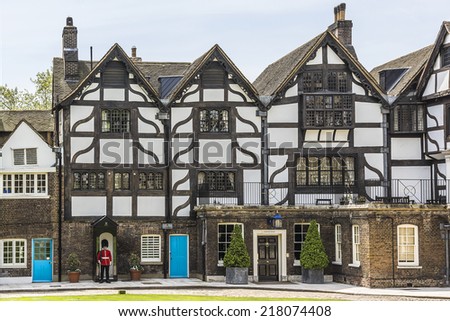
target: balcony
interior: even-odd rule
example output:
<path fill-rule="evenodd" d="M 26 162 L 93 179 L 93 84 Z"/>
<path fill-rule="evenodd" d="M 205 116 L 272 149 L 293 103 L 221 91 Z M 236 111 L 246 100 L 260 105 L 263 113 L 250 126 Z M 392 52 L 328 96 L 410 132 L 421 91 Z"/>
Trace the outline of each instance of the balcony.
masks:
<path fill-rule="evenodd" d="M 268 192 L 268 205 L 342 205 L 364 203 L 373 203 L 403 205 L 416 204 L 446 204 L 450 197 L 449 182 L 445 180 L 415 179 L 395 179 L 387 182 L 366 180 L 363 186 L 296 186 L 290 187 L 288 183 L 274 183 L 269 185 Z M 201 185 L 197 194 L 197 205 L 232 205 L 255 206 L 263 205 L 263 184 L 253 182 L 236 182 L 220 190 L 213 188 L 206 184 Z"/>

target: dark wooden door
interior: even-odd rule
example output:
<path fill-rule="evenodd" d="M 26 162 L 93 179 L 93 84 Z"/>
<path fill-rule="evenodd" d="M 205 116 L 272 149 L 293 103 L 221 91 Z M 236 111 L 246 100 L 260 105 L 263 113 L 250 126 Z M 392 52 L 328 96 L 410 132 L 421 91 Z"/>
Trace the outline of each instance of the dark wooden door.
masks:
<path fill-rule="evenodd" d="M 278 236 L 258 236 L 258 273 L 259 281 L 278 281 Z"/>

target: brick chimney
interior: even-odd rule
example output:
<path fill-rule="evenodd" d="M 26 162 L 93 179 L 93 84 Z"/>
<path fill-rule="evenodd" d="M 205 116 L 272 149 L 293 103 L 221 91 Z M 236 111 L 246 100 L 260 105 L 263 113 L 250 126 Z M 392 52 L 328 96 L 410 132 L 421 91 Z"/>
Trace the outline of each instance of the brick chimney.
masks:
<path fill-rule="evenodd" d="M 141 57 L 137 57 L 137 50 L 136 46 L 132 46 L 131 51 L 131 57 L 130 57 L 133 62 L 141 62 L 142 60 L 142 58 Z"/>
<path fill-rule="evenodd" d="M 64 62 L 64 68 L 65 80 L 69 82 L 77 82 L 79 79 L 78 56 L 77 39 L 77 28 L 73 25 L 73 21 L 72 17 L 67 17 L 66 21 L 66 25 L 63 29 L 62 38 L 63 56 Z"/>
<path fill-rule="evenodd" d="M 351 20 L 346 20 L 345 17 L 346 3 L 342 3 L 334 8 L 334 23 L 327 28 L 341 41 L 341 42 L 356 58 L 357 56 L 355 50 L 352 44 L 352 30 L 353 24 Z"/>

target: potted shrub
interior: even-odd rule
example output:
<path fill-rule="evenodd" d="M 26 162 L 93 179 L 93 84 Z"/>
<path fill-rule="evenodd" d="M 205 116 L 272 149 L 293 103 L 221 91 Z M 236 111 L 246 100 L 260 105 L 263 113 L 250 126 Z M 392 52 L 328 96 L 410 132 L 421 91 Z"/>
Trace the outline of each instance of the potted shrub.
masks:
<path fill-rule="evenodd" d="M 141 265 L 140 263 L 141 261 L 139 256 L 135 253 L 131 253 L 128 260 L 129 265 L 130 277 L 132 281 L 139 281 L 141 278 L 141 274 L 144 269 Z"/>
<path fill-rule="evenodd" d="M 324 268 L 328 266 L 329 260 L 324 248 L 322 241 L 320 237 L 317 224 L 315 220 L 311 220 L 306 236 L 305 242 L 302 249 L 300 257 L 300 261 L 302 268 L 302 283 L 308 283 L 313 284 L 324 283 L 324 274 L 323 272 Z"/>
<path fill-rule="evenodd" d="M 70 284 L 71 283 L 75 283 L 79 282 L 80 274 L 81 270 L 80 269 L 81 263 L 77 254 L 75 253 L 70 253 L 67 259 L 68 276 Z"/>
<path fill-rule="evenodd" d="M 248 284 L 248 268 L 250 265 L 250 258 L 244 241 L 242 237 L 242 231 L 240 225 L 235 225 L 231 238 L 230 244 L 225 254 L 223 262 L 226 269 L 226 284 Z"/>

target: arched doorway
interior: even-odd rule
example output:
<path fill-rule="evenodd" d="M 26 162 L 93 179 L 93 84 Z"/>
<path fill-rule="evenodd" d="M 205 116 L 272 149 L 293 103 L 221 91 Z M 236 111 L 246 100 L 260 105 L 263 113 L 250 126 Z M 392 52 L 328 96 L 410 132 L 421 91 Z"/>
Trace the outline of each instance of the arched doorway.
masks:
<path fill-rule="evenodd" d="M 110 267 L 109 275 L 112 280 L 117 280 L 117 248 L 116 244 L 117 230 L 117 223 L 107 216 L 104 216 L 92 223 L 93 228 L 94 260 L 94 265 L 93 278 L 95 281 L 99 281 L 100 269 L 97 263 L 97 253 L 102 247 L 102 242 L 107 242 L 108 248 L 111 252 L 112 258 L 112 264 Z"/>

